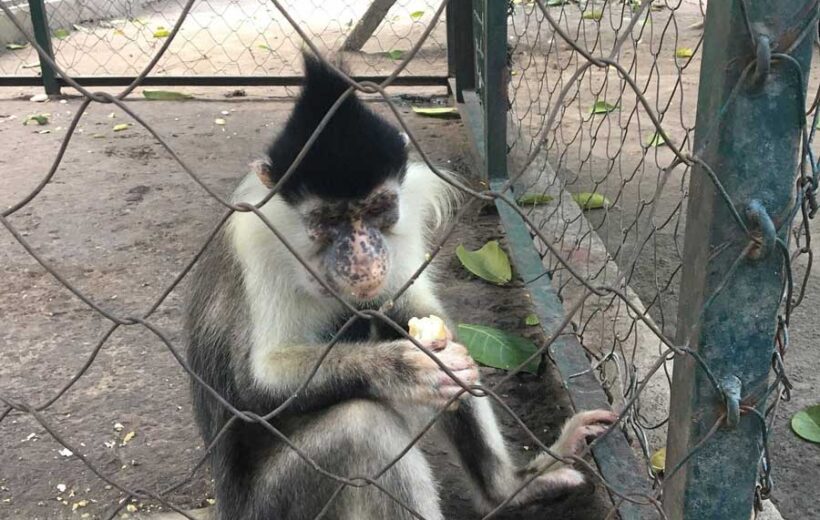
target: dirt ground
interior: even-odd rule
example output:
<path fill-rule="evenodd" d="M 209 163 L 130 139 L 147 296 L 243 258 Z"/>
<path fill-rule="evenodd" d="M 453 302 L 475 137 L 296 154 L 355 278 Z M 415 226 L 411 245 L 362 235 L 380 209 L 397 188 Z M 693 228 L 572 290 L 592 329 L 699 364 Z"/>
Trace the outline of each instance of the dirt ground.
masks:
<path fill-rule="evenodd" d="M 114 134 L 112 127 L 126 120 L 106 107 L 95 107 L 84 118 L 55 179 L 33 203 L 10 219 L 37 251 L 101 306 L 127 314 L 141 314 L 191 257 L 221 211 L 181 170 L 150 136 L 136 127 Z M 184 478 L 201 455 L 202 445 L 192 425 L 186 375 L 161 343 L 140 327 L 125 327 L 114 333 L 84 377 L 42 416 L 65 439 L 110 477 L 133 487 L 158 491 Z M 80 368 L 108 324 L 40 269 L 7 232 L 0 241 L 4 287 L 0 310 L 3 317 L 0 392 L 23 402 L 38 403 L 50 396 Z M 0 518 L 29 519 L 103 518 L 123 495 L 94 476 L 76 457 L 60 455 L 61 447 L 31 417 L 14 414 L 0 425 Z M 287 113 L 290 103 L 277 101 L 230 102 L 219 100 L 181 103 L 135 102 L 132 106 L 171 141 L 172 146 L 218 192 L 226 194 Z M 447 283 L 441 294 L 458 321 L 495 326 L 533 337 L 533 328 L 522 325 L 529 306 L 519 283 L 503 288 L 481 283 L 462 270 L 452 252 L 459 242 L 475 249 L 491 238 L 501 238 L 494 213 L 468 216 L 445 248 L 440 261 Z M 54 156 L 68 118 L 78 106 L 78 100 L 37 105 L 24 101 L 3 101 L 0 112 L 22 118 L 33 109 L 51 112 L 50 134 L 41 134 L 14 121 L 0 124 L 2 139 L 0 205 L 8 206 L 33 187 Z M 552 440 L 570 408 L 555 379 L 548 374 L 545 381 L 524 374 L 500 389 L 505 399 L 546 443 Z M 406 117 L 433 159 L 464 173 L 465 138 L 460 122 L 422 119 L 405 109 Z M 167 498 L 184 508 L 206 506 L 212 490 L 206 474 L 202 472 Z M 448 518 L 472 518 L 462 487 L 452 478 L 457 469 L 444 463 Z M 175 290 L 154 317 L 177 345 L 180 339 L 180 297 Z M 602 506 L 586 492 L 561 504 L 568 518 L 602 518 Z M 532 453 L 532 445 L 507 416 L 503 419 L 516 455 L 525 458 Z M 157 510 L 156 504 L 137 503 L 140 512 Z M 484 372 L 489 383 L 498 377 L 490 368 Z M 218 116 L 228 120 L 224 127 L 213 124 Z"/>

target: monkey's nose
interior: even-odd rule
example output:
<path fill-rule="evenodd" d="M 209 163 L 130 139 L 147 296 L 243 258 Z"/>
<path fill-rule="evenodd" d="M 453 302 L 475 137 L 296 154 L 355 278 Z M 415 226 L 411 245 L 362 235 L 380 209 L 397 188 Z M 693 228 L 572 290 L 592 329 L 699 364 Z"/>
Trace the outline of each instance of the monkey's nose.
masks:
<path fill-rule="evenodd" d="M 387 270 L 386 259 L 378 258 L 354 263 L 350 272 L 345 281 L 350 289 L 354 297 L 361 299 L 371 299 L 377 296 L 383 288 Z"/>

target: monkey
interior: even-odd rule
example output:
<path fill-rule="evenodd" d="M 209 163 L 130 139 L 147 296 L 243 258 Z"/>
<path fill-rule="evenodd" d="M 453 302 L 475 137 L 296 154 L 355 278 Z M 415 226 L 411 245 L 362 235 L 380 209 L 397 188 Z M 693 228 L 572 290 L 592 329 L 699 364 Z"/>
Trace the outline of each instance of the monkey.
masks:
<path fill-rule="evenodd" d="M 378 319 L 357 317 L 335 294 L 358 310 L 378 309 L 407 282 L 424 261 L 431 234 L 451 215 L 455 191 L 424 163 L 410 158 L 408 138 L 353 94 L 345 99 L 289 178 L 283 177 L 326 113 L 348 87 L 343 77 L 318 57 L 304 53 L 304 84 L 287 120 L 263 157 L 240 182 L 231 199 L 233 203 L 259 204 L 275 186 L 278 191 L 259 209 L 324 283 L 320 283 L 253 212 L 234 212 L 202 255 L 192 275 L 185 310 L 186 357 L 191 371 L 235 408 L 261 417 L 286 404 L 268 423 L 293 443 L 292 447 L 257 421 L 236 420 L 224 428 L 233 414 L 203 385 L 192 377 L 192 399 L 196 424 L 207 446 L 220 436 L 210 454 L 218 520 L 309 520 L 322 512 L 327 519 L 442 519 L 440 499 L 429 461 L 415 445 L 378 477 L 378 486 L 347 486 L 334 495 L 339 483 L 312 466 L 342 477 L 374 477 L 403 451 L 435 412 L 461 392 L 456 406 L 443 411 L 435 425 L 449 441 L 475 495 L 476 508 L 486 512 L 499 505 L 529 477 L 536 478 L 507 505 L 513 509 L 584 485 L 585 475 L 570 465 L 555 462 L 544 452 L 522 469 L 513 463 L 488 396 L 473 396 L 408 339 Z M 448 338 L 423 343 L 467 387 L 479 383 L 478 365 L 452 334 L 454 326 L 438 297 L 432 275 L 424 270 L 385 313 L 406 331 L 409 318 L 436 315 L 447 323 Z M 567 422 L 552 450 L 562 457 L 578 454 L 588 439 L 601 435 L 617 417 L 608 410 L 581 411 Z M 353 317 L 342 334 L 339 328 Z"/>

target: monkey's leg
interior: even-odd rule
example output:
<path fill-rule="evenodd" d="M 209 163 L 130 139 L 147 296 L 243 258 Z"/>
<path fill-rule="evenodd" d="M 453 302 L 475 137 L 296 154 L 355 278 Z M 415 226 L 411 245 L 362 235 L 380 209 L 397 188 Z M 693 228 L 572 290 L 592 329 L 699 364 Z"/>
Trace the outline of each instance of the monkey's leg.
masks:
<path fill-rule="evenodd" d="M 332 473 L 346 477 L 374 477 L 407 447 L 412 439 L 402 417 L 388 406 L 372 400 L 357 399 L 344 402 L 297 420 L 298 424 L 290 436 L 291 440 L 321 466 Z M 259 512 L 253 519 L 312 520 L 323 508 L 338 486 L 338 482 L 320 474 L 288 447 L 280 444 L 275 448 L 259 481 L 264 485 L 255 495 L 255 511 Z M 438 495 L 430 468 L 420 450 L 414 447 L 378 479 L 379 484 L 427 520 L 442 520 Z M 324 518 L 330 520 L 371 520 L 391 519 L 402 520 L 414 518 L 408 511 L 376 487 L 370 485 L 363 487 L 346 487 L 333 501 Z"/>
<path fill-rule="evenodd" d="M 479 509 L 486 512 L 496 507 L 513 494 L 534 473 L 539 475 L 522 490 L 508 503 L 509 507 L 515 507 L 539 500 L 550 500 L 584 485 L 586 479 L 578 470 L 553 460 L 548 454 L 542 454 L 522 469 L 517 469 L 512 462 L 488 397 L 468 397 L 462 401 L 458 409 L 443 416 L 442 426 L 447 434 L 476 492 Z M 587 439 L 596 437 L 606 430 L 606 424 L 613 422 L 617 416 L 609 411 L 598 410 L 576 414 L 566 423 L 558 440 L 550 449 L 561 457 L 580 454 Z"/>

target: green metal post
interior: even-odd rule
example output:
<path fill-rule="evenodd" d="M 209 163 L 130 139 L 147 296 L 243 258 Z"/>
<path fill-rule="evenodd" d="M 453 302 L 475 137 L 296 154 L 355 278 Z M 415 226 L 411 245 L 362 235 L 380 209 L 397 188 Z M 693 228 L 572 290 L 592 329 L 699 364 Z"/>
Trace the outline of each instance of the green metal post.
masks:
<path fill-rule="evenodd" d="M 696 162 L 690 181 L 677 342 L 686 345 L 698 354 L 722 390 L 718 392 L 706 370 L 689 354 L 675 358 L 666 463 L 667 473 L 691 455 L 677 473 L 666 478 L 663 500 L 664 509 L 671 520 L 749 520 L 762 447 L 762 425 L 760 419 L 742 405 L 763 409 L 776 329 L 776 318 L 784 287 L 785 266 L 783 253 L 775 243 L 775 236 L 787 243 L 789 216 L 795 202 L 795 182 L 805 106 L 804 95 L 815 33 L 818 0 L 779 0 L 775 2 L 725 0 L 708 3 L 706 19 L 693 155 L 709 165 L 750 232 L 744 232 L 704 167 Z M 721 426 L 707 441 L 701 442 L 725 413 Z M 789 53 L 793 60 L 787 59 L 777 53 Z"/>
<path fill-rule="evenodd" d="M 472 0 L 450 0 L 447 6 L 447 29 L 448 63 L 450 76 L 455 77 L 456 93 L 456 98 L 459 103 L 464 103 L 463 90 L 474 90 L 476 73 L 474 58 L 475 49 L 473 39 L 472 10 Z"/>
<path fill-rule="evenodd" d="M 491 179 L 507 179 L 506 121 L 508 106 L 507 90 L 509 74 L 507 64 L 507 28 L 508 2 L 499 0 L 473 0 L 474 12 L 474 30 L 476 34 L 476 68 L 478 72 L 477 89 L 482 104 L 484 121 L 484 174 Z"/>
<path fill-rule="evenodd" d="M 50 32 L 44 0 L 28 0 L 35 41 L 40 45 L 49 57 L 54 58 Z M 50 95 L 60 95 L 60 89 L 54 69 L 41 57 L 39 58 L 42 81 L 46 94 Z"/>

